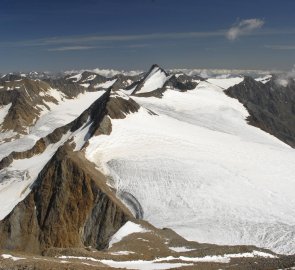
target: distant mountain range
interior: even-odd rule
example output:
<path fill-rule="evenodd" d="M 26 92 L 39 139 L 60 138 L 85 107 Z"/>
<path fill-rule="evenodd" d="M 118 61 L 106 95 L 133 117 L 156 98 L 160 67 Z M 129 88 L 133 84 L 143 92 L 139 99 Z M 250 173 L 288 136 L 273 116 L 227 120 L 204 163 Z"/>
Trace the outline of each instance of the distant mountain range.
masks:
<path fill-rule="evenodd" d="M 65 72 L 54 74 L 43 72 L 17 73 L 3 74 L 0 81 L 0 269 L 224 269 L 290 269 L 295 266 L 295 221 L 294 200 L 295 128 L 295 82 L 291 75 L 275 72 L 256 71 L 200 70 L 166 70 L 154 64 L 147 72 L 138 71 L 124 72 L 113 70 L 89 70 Z"/>

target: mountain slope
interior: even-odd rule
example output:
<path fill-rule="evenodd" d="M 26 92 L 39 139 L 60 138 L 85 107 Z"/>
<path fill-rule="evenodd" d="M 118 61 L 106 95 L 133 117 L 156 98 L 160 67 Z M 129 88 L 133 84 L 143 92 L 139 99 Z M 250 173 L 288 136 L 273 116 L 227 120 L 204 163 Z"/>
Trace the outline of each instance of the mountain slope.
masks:
<path fill-rule="evenodd" d="M 30 193 L 0 224 L 0 248 L 39 253 L 50 247 L 55 247 L 60 248 L 71 247 L 92 246 L 96 248 L 102 248 L 106 246 L 110 238 L 131 216 L 128 211 L 113 194 L 102 175 L 90 171 L 94 169 L 76 154 L 73 154 L 66 146 L 59 149 L 47 165 L 43 168 L 34 184 Z"/>
<path fill-rule="evenodd" d="M 92 246 L 98 248 L 103 248 L 107 245 L 110 238 L 132 215 L 107 184 L 107 179 L 101 174 L 83 157 L 83 153 L 78 151 L 87 143 L 87 138 L 96 135 L 109 133 L 111 129 L 110 122 L 106 120 L 107 114 L 114 115 L 138 110 L 133 104 L 128 105 L 128 101 L 121 99 L 122 106 L 120 108 L 120 99 L 114 95 L 110 96 L 110 89 L 98 99 L 76 119 L 67 125 L 58 128 L 45 137 L 38 140 L 33 148 L 22 152 L 13 152 L 0 162 L 1 172 L 1 183 L 0 196 L 2 208 L 0 213 L 2 221 L 0 225 L 0 249 L 22 250 L 30 252 L 41 252 L 48 248 Z M 116 106 L 112 105 L 115 101 Z"/>
<path fill-rule="evenodd" d="M 247 269 L 255 263 L 262 269 L 293 266 L 294 257 L 282 256 L 248 245 L 254 245 L 284 254 L 294 254 L 295 218 L 293 188 L 295 154 L 294 149 L 280 140 L 281 130 L 276 123 L 292 123 L 292 92 L 290 103 L 283 103 L 293 87 L 282 88 L 274 94 L 268 91 L 272 83 L 272 77 L 263 83 L 243 77 L 214 78 L 204 79 L 183 74 L 169 74 L 155 64 L 146 74 L 137 76 L 117 75 L 111 79 L 89 72 L 79 73 L 57 78 L 47 78 L 42 81 L 16 77 L 9 75 L 9 86 L 5 85 L 0 91 L 1 102 L 0 117 L 3 123 L 11 110 L 22 116 L 12 101 L 20 97 L 25 103 L 30 114 L 30 108 L 42 108 L 31 122 L 19 121 L 20 131 L 1 127 L 0 159 L 0 250 L 9 250 L 13 252 L 31 252 L 54 257 L 52 264 L 62 264 L 61 259 L 69 260 L 69 267 L 77 267 L 77 260 L 82 260 L 84 267 L 88 256 L 95 267 L 127 267 L 133 269 L 128 260 L 134 261 L 139 269 L 143 267 L 182 267 L 218 269 L 225 267 L 236 269 Z M 260 125 L 272 123 L 273 132 L 278 138 L 250 124 L 249 120 L 258 112 L 265 112 L 269 107 L 277 109 L 278 114 L 271 114 L 272 118 L 257 118 Z M 12 258 L 4 255 L 0 264 Z M 173 229 L 176 233 L 166 229 L 158 229 L 153 226 Z M 290 127 L 289 139 L 295 138 Z M 31 264 L 34 258 L 26 257 Z M 200 244 L 196 242 L 206 242 L 211 244 Z"/>
<path fill-rule="evenodd" d="M 112 120 L 112 133 L 108 136 L 102 136 L 91 138 L 85 155 L 115 181 L 114 187 L 120 192 L 129 192 L 140 202 L 144 213 L 143 218 L 158 226 L 172 228 L 182 235 L 191 240 L 221 244 L 254 244 L 261 247 L 266 247 L 280 253 L 292 253 L 295 247 L 294 236 L 295 213 L 293 207 L 295 201 L 290 186 L 294 185 L 294 165 L 295 159 L 294 150 L 269 134 L 247 124 L 246 120 L 249 115 L 245 108 L 236 100 L 226 96 L 222 88 L 213 85 L 213 81 L 200 83 L 195 90 L 184 93 L 168 89 L 161 99 L 150 97 L 133 97 L 143 108 L 137 113 L 128 116 L 126 120 Z M 229 79 L 236 83 L 242 80 Z M 270 166 L 270 164 L 279 164 L 279 166 Z M 224 85 L 224 81 L 216 81 Z M 151 110 L 155 115 L 147 113 Z M 264 207 L 267 201 L 268 207 Z"/>

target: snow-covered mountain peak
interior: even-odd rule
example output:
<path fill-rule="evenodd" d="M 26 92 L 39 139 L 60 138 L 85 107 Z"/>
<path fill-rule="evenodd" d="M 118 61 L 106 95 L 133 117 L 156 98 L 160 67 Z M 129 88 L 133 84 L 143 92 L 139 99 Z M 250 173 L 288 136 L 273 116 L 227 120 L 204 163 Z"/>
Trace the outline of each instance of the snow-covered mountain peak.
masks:
<path fill-rule="evenodd" d="M 84 71 L 63 76 L 43 79 L 33 79 L 28 76 L 13 77 L 13 73 L 0 80 L 0 220 L 0 248 L 40 252 L 48 248 L 74 248 L 84 246 L 100 249 L 107 248 L 112 235 L 126 223 L 126 228 L 139 228 L 143 223 L 148 224 L 145 230 L 137 230 L 110 246 L 118 254 L 127 254 L 125 250 L 115 250 L 119 247 L 133 245 L 150 251 L 148 244 L 155 238 L 156 251 L 170 256 L 169 250 L 198 254 L 202 244 L 189 242 L 168 230 L 158 230 L 151 225 L 170 228 L 190 240 L 225 245 L 254 245 L 290 255 L 295 247 L 294 236 L 295 214 L 292 208 L 295 203 L 293 192 L 294 183 L 295 111 L 295 85 L 292 81 L 286 86 L 277 85 L 274 78 L 254 79 L 246 76 L 234 75 L 213 76 L 205 79 L 196 75 L 191 76 L 182 72 L 170 73 L 154 64 L 147 73 L 138 75 L 117 74 L 111 77 L 103 76 L 91 71 Z M 233 247 L 223 246 L 218 254 L 225 254 L 224 250 L 240 250 L 241 246 Z M 141 233 L 140 238 L 149 232 L 148 241 L 141 241 L 135 233 Z M 167 248 L 176 236 L 175 249 Z M 201 252 L 207 255 L 209 244 Z M 252 252 L 253 247 L 242 247 Z"/>
<path fill-rule="evenodd" d="M 133 94 L 144 94 L 155 91 L 162 88 L 166 82 L 171 76 L 168 75 L 165 70 L 164 70 L 157 65 L 155 63 L 146 74 L 144 78 L 142 80 L 137 86 L 133 92 Z"/>

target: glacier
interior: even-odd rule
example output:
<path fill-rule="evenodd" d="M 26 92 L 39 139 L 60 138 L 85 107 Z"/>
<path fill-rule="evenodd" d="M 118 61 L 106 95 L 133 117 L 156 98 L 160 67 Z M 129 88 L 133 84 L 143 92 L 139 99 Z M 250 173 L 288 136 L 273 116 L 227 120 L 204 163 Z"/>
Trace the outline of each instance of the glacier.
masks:
<path fill-rule="evenodd" d="M 295 153 L 293 149 L 273 136 L 255 127 L 248 125 L 246 118 L 250 115 L 241 103 L 225 94 L 224 89 L 243 80 L 239 78 L 215 79 L 200 82 L 194 90 L 183 92 L 170 89 L 166 91 L 161 99 L 153 97 L 133 97 L 142 107 L 137 113 L 127 115 L 125 119 L 112 119 L 112 131 L 110 135 L 102 135 L 91 138 L 85 153 L 87 158 L 112 179 L 113 186 L 120 192 L 128 192 L 137 198 L 143 209 L 144 219 L 159 227 L 170 227 L 188 240 L 226 245 L 253 245 L 270 249 L 278 253 L 289 254 L 295 253 L 295 199 L 292 187 L 295 183 Z"/>

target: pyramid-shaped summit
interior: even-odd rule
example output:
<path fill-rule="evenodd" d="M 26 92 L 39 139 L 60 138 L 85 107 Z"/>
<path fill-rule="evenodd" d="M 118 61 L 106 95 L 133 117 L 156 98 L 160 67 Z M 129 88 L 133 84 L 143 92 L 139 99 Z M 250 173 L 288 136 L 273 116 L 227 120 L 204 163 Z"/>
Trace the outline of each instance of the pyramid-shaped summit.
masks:
<path fill-rule="evenodd" d="M 163 69 L 157 65 L 155 64 L 153 65 L 152 65 L 150 69 L 143 78 L 138 84 L 133 92 L 133 94 L 144 94 L 152 92 L 163 87 L 167 81 L 171 76 Z"/>

